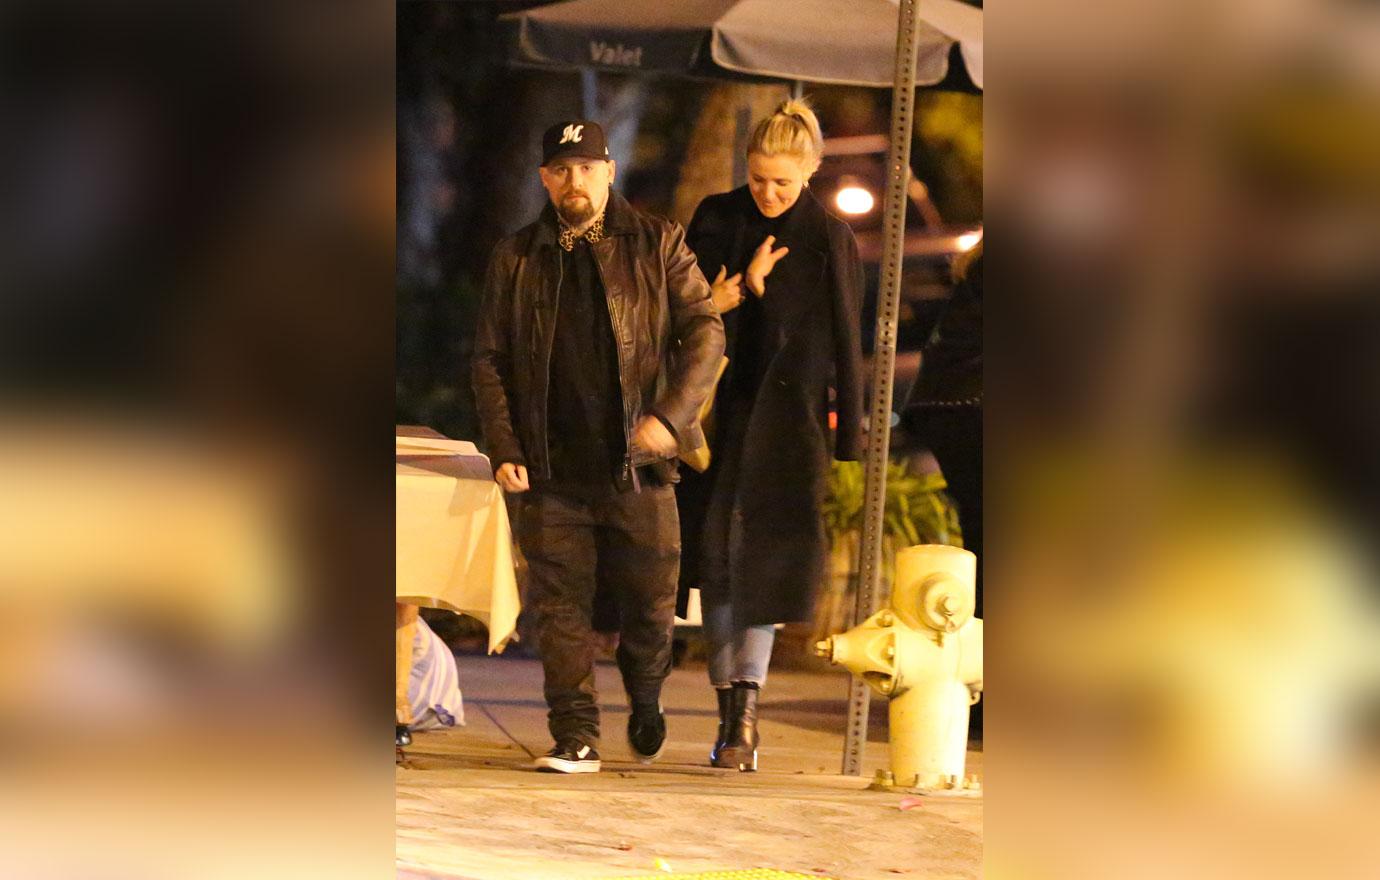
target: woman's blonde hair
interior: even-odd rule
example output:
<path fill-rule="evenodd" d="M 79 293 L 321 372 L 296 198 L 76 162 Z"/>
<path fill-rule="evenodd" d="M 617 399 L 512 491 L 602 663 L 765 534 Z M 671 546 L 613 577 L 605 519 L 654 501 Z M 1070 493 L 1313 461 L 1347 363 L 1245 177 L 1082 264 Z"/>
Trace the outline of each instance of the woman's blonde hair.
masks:
<path fill-rule="evenodd" d="M 788 155 L 799 159 L 806 168 L 808 177 L 818 169 L 823 157 L 823 138 L 817 117 L 805 99 L 791 99 L 781 103 L 771 115 L 759 122 L 750 139 L 747 150 L 749 154 L 755 153 L 768 157 Z"/>

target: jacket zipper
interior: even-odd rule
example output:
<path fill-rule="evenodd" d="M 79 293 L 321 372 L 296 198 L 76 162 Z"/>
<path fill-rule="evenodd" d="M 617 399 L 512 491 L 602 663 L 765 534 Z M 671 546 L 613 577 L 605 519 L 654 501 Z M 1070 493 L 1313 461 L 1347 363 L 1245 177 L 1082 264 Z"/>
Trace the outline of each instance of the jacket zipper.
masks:
<path fill-rule="evenodd" d="M 546 479 L 552 479 L 549 446 L 549 411 L 550 365 L 554 347 L 555 323 L 558 314 L 561 291 L 563 284 L 564 260 L 559 248 L 556 251 L 558 270 L 558 281 L 555 294 L 551 319 L 552 327 L 545 353 L 544 373 L 545 377 L 542 420 L 542 434 L 544 457 L 543 465 Z"/>
<path fill-rule="evenodd" d="M 634 491 L 640 492 L 640 483 L 636 468 L 632 466 L 632 439 L 631 435 L 629 406 L 623 387 L 624 377 L 626 373 L 623 354 L 623 341 L 619 333 L 618 319 L 615 315 L 615 308 L 600 260 L 597 248 L 591 243 L 591 251 L 596 269 L 605 293 L 606 305 L 614 338 L 619 376 L 619 393 L 623 417 L 623 423 L 625 438 L 625 453 L 623 465 L 623 480 L 631 481 Z"/>

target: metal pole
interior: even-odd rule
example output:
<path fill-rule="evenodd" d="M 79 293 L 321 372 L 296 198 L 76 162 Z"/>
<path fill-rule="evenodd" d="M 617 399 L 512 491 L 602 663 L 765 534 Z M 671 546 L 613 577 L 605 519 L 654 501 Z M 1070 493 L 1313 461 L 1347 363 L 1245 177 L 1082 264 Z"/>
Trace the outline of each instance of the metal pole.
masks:
<path fill-rule="evenodd" d="M 864 516 L 860 552 L 860 573 L 853 625 L 857 625 L 877 611 L 880 584 L 886 472 L 888 461 L 897 329 L 907 201 L 907 187 L 914 111 L 915 67 L 919 35 L 918 0 L 899 0 L 898 28 L 887 181 L 883 204 L 884 232 L 873 364 L 872 391 L 865 476 Z M 843 760 L 843 775 L 860 776 L 867 735 L 870 689 L 859 676 L 850 677 L 849 712 Z"/>

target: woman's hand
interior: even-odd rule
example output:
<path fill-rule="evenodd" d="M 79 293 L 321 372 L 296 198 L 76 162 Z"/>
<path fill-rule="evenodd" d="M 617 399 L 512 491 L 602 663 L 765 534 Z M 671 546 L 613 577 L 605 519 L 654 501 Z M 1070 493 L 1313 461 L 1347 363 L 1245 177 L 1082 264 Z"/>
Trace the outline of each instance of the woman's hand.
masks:
<path fill-rule="evenodd" d="M 789 248 L 784 246 L 775 250 L 771 250 L 775 240 L 775 235 L 768 235 L 756 250 L 746 270 L 746 284 L 751 291 L 760 298 L 765 292 L 765 279 L 771 272 L 777 262 L 789 252 Z"/>
<path fill-rule="evenodd" d="M 726 313 L 737 307 L 742 302 L 743 296 L 741 289 L 742 273 L 737 273 L 730 277 L 726 277 L 726 267 L 722 267 L 711 285 L 712 293 L 712 302 L 720 314 Z"/>

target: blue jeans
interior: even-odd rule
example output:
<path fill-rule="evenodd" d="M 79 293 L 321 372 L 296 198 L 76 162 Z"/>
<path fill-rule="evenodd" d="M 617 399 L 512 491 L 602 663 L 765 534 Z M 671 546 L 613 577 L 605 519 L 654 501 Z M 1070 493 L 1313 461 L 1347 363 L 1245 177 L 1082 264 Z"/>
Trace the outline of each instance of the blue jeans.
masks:
<path fill-rule="evenodd" d="M 734 627 L 731 603 L 701 606 L 703 626 L 708 645 L 708 670 L 711 683 L 716 688 L 728 687 L 733 681 L 748 681 L 764 686 L 771 656 L 775 633 L 774 625 L 756 625 L 738 628 Z"/>

